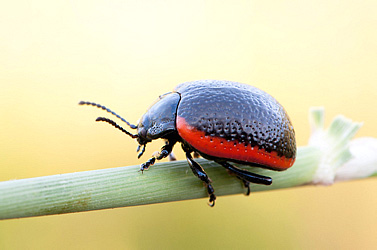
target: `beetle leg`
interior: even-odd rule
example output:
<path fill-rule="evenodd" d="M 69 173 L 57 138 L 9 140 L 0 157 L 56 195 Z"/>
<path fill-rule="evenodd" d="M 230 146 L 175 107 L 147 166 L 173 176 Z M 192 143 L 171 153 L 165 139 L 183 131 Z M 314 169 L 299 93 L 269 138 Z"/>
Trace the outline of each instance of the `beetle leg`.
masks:
<path fill-rule="evenodd" d="M 169 157 L 169 161 L 176 161 L 177 160 L 174 154 L 172 153 L 174 152 L 170 152 Z M 165 143 L 166 145 L 169 144 L 169 140 L 165 140 Z"/>
<path fill-rule="evenodd" d="M 140 171 L 142 171 L 147 170 L 150 166 L 154 164 L 156 160 L 160 160 L 170 155 L 172 151 L 175 141 L 168 141 L 167 144 L 162 147 L 160 152 L 156 152 L 147 162 L 141 164 L 140 167 Z"/>
<path fill-rule="evenodd" d="M 242 179 L 233 172 L 228 169 L 227 170 L 227 171 L 229 175 L 237 177 L 238 179 L 242 181 L 243 185 L 247 190 L 245 194 L 247 196 L 251 195 L 250 194 L 250 182 Z"/>
<path fill-rule="evenodd" d="M 215 161 L 237 176 L 237 178 L 241 179 L 244 185 L 247 189 L 246 195 L 249 195 L 250 191 L 250 189 L 249 184 L 252 183 L 268 185 L 272 184 L 272 180 L 270 177 L 259 175 L 237 167 L 224 161 Z"/>
<path fill-rule="evenodd" d="M 214 189 L 211 184 L 212 181 L 208 176 L 204 170 L 192 157 L 189 151 L 186 151 L 186 157 L 190 167 L 195 176 L 196 176 L 205 183 L 207 187 L 207 191 L 209 195 L 210 199 L 209 200 L 209 204 L 212 208 L 215 204 L 216 197 L 214 193 Z"/>

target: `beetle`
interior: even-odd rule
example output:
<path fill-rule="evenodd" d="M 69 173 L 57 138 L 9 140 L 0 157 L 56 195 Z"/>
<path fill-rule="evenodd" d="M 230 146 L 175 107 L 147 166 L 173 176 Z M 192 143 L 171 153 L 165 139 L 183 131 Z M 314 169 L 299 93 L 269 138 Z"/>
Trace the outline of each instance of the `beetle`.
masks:
<path fill-rule="evenodd" d="M 216 198 L 211 180 L 201 166 L 194 160 L 192 153 L 217 162 L 242 181 L 248 196 L 250 192 L 250 183 L 269 185 L 273 182 L 270 177 L 259 175 L 238 167 L 228 162 L 258 167 L 279 171 L 286 170 L 294 164 L 296 156 L 296 145 L 294 128 L 284 108 L 271 96 L 265 92 L 255 87 L 237 82 L 213 80 L 202 80 L 179 84 L 173 91 L 160 96 L 156 102 L 152 104 L 136 125 L 130 123 L 106 107 L 92 102 L 80 102 L 79 105 L 91 105 L 102 109 L 114 115 L 123 121 L 132 129 L 137 129 L 137 134 L 132 134 L 110 119 L 103 117 L 98 117 L 95 121 L 102 121 L 110 124 L 133 138 L 136 138 L 139 145 L 137 150 L 139 159 L 143 154 L 147 144 L 158 138 L 165 139 L 166 143 L 161 150 L 140 166 L 141 171 L 146 170 L 157 161 L 172 155 L 173 146 L 178 142 L 181 144 L 192 172 L 205 184 L 209 197 L 209 206 L 214 206 Z"/>

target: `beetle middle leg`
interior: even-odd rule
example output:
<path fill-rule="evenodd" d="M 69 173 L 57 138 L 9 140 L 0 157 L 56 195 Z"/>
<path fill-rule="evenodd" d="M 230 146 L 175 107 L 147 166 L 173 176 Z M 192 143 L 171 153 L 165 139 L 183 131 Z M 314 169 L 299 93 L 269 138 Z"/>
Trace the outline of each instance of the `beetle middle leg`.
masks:
<path fill-rule="evenodd" d="M 272 184 L 272 180 L 270 177 L 259 175 L 237 167 L 225 161 L 216 161 L 216 162 L 224 167 L 232 173 L 236 175 L 238 177 L 237 178 L 241 179 L 244 185 L 247 189 L 246 195 L 250 195 L 250 189 L 249 184 L 252 183 L 258 184 L 271 185 Z"/>
<path fill-rule="evenodd" d="M 199 163 L 196 162 L 191 155 L 191 153 L 189 150 L 185 149 L 184 150 L 186 153 L 186 157 L 189 165 L 191 169 L 195 176 L 196 176 L 205 183 L 206 187 L 207 187 L 207 191 L 209 195 L 209 204 L 212 208 L 215 204 L 216 197 L 214 193 L 214 189 L 212 185 L 211 184 L 212 181 L 208 176 L 204 170 Z"/>
<path fill-rule="evenodd" d="M 147 170 L 150 166 L 154 164 L 156 160 L 160 160 L 167 157 L 172 153 L 173 147 L 176 142 L 177 141 L 169 140 L 168 140 L 165 145 L 161 148 L 160 152 L 158 152 L 151 157 L 147 162 L 141 164 L 140 167 L 140 171 L 142 171 Z"/>

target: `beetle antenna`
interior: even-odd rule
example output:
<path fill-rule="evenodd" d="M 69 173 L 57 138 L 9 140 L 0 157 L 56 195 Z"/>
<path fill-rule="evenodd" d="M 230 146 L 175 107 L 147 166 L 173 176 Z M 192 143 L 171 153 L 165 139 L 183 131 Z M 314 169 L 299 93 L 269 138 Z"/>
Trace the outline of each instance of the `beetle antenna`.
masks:
<path fill-rule="evenodd" d="M 104 117 L 99 117 L 95 120 L 97 121 L 101 121 L 106 122 L 118 129 L 125 133 L 126 134 L 133 138 L 138 138 L 138 135 L 134 134 L 132 134 L 124 129 L 112 120 Z"/>
<path fill-rule="evenodd" d="M 102 105 L 91 102 L 80 101 L 79 104 L 80 105 L 89 105 L 97 107 L 102 109 L 112 114 L 123 121 L 124 122 L 132 129 L 136 129 L 137 127 L 137 126 L 130 123 L 120 116 L 111 110 Z"/>

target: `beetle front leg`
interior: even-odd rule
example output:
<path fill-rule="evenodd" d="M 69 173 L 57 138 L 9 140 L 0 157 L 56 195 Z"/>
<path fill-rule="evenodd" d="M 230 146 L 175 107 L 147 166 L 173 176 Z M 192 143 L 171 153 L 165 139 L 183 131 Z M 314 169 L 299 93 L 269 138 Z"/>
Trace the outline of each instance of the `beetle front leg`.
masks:
<path fill-rule="evenodd" d="M 177 160 L 175 156 L 172 151 L 171 151 L 169 155 L 169 161 L 176 161 Z M 166 145 L 169 144 L 169 140 L 165 140 L 165 143 Z"/>
<path fill-rule="evenodd" d="M 189 152 L 186 152 L 186 157 L 190 167 L 194 174 L 196 176 L 205 183 L 207 187 L 207 191 L 209 195 L 210 199 L 209 200 L 210 203 L 209 204 L 212 208 L 215 204 L 216 197 L 214 193 L 214 189 L 211 184 L 212 181 L 208 176 L 202 167 L 195 161 L 194 160 Z"/>
<path fill-rule="evenodd" d="M 175 143 L 175 141 L 169 141 L 161 148 L 160 152 L 158 152 L 151 157 L 147 162 L 141 164 L 140 167 L 140 171 L 142 171 L 147 170 L 152 164 L 153 166 L 156 160 L 160 160 L 167 157 L 168 156 L 172 153 L 173 147 Z"/>

